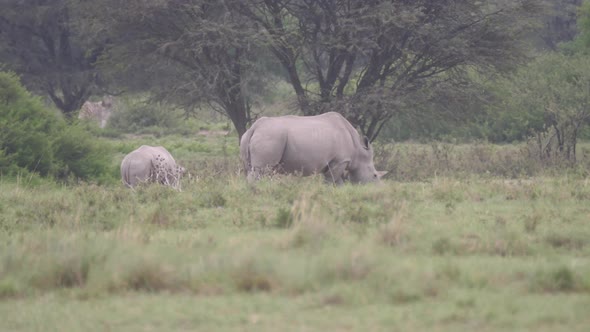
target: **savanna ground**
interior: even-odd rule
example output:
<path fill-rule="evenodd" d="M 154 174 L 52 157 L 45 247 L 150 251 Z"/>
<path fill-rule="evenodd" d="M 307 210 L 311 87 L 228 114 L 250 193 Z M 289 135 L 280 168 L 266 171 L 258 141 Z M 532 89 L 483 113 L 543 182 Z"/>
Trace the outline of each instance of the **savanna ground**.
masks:
<path fill-rule="evenodd" d="M 581 145 L 578 166 L 571 168 L 548 167 L 535 161 L 526 145 L 393 144 L 375 147 L 377 167 L 391 172 L 381 185 L 332 187 L 318 178 L 273 177 L 251 187 L 240 173 L 235 136 L 224 136 L 217 129 L 186 136 L 138 136 L 107 139 L 119 153 L 112 158 L 115 170 L 124 154 L 143 144 L 164 145 L 191 174 L 183 180 L 182 193 L 161 186 L 149 186 L 132 191 L 119 184 L 54 184 L 34 177 L 0 178 L 0 331 L 172 331 L 177 330 L 236 331 L 587 331 L 590 324 L 590 192 L 588 145 Z"/>

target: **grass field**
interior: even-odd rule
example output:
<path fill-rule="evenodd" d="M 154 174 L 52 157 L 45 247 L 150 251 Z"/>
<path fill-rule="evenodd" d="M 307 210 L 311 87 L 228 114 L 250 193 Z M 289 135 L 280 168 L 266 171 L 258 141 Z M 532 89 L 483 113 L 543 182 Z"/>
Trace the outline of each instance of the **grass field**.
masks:
<path fill-rule="evenodd" d="M 394 154 L 379 149 L 378 165 L 392 173 L 381 185 L 332 187 L 317 178 L 274 177 L 249 186 L 239 171 L 235 136 L 199 135 L 189 138 L 167 137 L 130 137 L 110 141 L 117 152 L 112 161 L 118 165 L 123 155 L 141 144 L 164 144 L 192 175 L 184 179 L 182 193 L 154 185 L 132 191 L 119 184 L 98 185 L 86 183 L 62 185 L 32 178 L 0 178 L 0 331 L 395 331 L 587 331 L 590 324 L 590 184 L 585 168 L 564 172 L 535 172 L 535 167 L 514 159 L 515 147 L 480 146 L 468 147 L 398 145 Z M 503 159 L 489 157 L 493 151 L 502 151 Z M 496 167 L 487 172 L 486 165 Z"/>

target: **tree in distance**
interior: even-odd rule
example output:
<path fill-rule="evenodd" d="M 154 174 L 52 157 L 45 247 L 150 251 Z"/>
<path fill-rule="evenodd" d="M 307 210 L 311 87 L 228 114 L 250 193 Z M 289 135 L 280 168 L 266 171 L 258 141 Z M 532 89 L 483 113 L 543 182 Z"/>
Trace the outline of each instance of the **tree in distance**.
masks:
<path fill-rule="evenodd" d="M 31 1 L 0 1 L 0 63 L 19 74 L 24 85 L 31 91 L 49 97 L 66 118 L 73 119 L 84 102 L 94 93 L 105 86 L 105 82 L 96 68 L 95 64 L 105 47 L 105 39 L 94 39 L 81 35 L 76 23 L 76 7 L 68 0 L 35 0 Z"/>

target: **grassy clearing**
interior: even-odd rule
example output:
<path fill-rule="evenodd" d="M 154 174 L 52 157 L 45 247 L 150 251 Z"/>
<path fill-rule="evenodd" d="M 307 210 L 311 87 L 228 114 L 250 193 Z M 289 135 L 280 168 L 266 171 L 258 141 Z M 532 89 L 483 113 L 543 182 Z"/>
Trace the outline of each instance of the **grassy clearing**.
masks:
<path fill-rule="evenodd" d="M 177 144 L 172 150 L 187 165 L 192 176 L 184 180 L 182 193 L 154 185 L 131 191 L 117 184 L 100 186 L 91 184 L 63 185 L 6 179 L 0 180 L 0 317 L 0 330 L 22 331 L 39 330 L 228 330 L 332 330 L 487 330 L 584 331 L 590 323 L 586 310 L 590 305 L 590 182 L 578 173 L 527 178 L 507 179 L 490 175 L 428 176 L 419 181 L 392 178 L 377 186 L 327 186 L 318 178 L 275 177 L 250 187 L 239 174 L 234 143 L 228 143 L 225 154 L 220 138 L 203 137 L 211 151 L 192 151 L 196 144 L 165 136 L 153 144 Z M 146 138 L 136 137 L 126 141 L 112 141 L 122 152 Z"/>

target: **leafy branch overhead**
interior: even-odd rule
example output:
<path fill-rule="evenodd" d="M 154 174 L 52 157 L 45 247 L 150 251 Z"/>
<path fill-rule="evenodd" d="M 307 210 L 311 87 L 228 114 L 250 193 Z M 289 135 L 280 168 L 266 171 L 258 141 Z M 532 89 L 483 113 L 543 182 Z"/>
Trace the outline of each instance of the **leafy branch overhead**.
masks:
<path fill-rule="evenodd" d="M 428 99 L 415 100 L 417 94 L 442 82 L 462 82 L 468 68 L 504 70 L 526 59 L 527 49 L 522 41 L 531 27 L 531 23 L 544 8 L 540 2 L 531 0 L 486 2 L 465 0 L 459 1 L 362 1 L 326 0 L 312 1 L 266 0 L 247 2 L 241 6 L 241 12 L 262 26 L 272 50 L 288 74 L 304 114 L 316 114 L 331 110 L 342 112 L 367 135 L 373 139 L 378 135 L 383 125 L 400 112 L 407 112 L 419 103 L 427 103 Z M 314 82 L 305 85 L 301 82 Z"/>
<path fill-rule="evenodd" d="M 242 20 L 231 8 L 232 2 L 202 1 L 167 1 L 151 2 L 129 1 L 122 3 L 109 0 L 89 3 L 88 6 L 106 8 L 98 18 L 98 26 L 102 22 L 106 33 L 113 42 L 109 55 L 102 63 L 114 71 L 123 70 L 127 75 L 126 79 L 131 86 L 139 84 L 138 89 L 150 89 L 157 99 L 171 101 L 190 109 L 203 103 L 208 103 L 225 113 L 232 121 L 240 136 L 246 130 L 246 126 L 250 120 L 250 101 L 248 97 L 248 86 L 256 86 L 254 57 L 259 47 L 256 35 L 250 22 Z"/>

